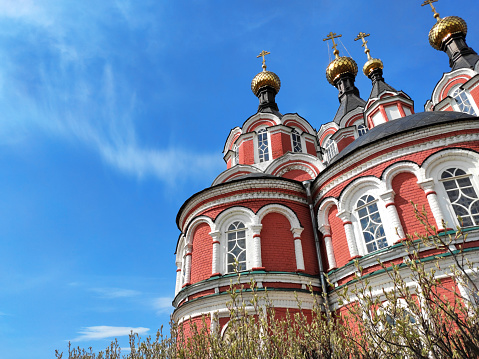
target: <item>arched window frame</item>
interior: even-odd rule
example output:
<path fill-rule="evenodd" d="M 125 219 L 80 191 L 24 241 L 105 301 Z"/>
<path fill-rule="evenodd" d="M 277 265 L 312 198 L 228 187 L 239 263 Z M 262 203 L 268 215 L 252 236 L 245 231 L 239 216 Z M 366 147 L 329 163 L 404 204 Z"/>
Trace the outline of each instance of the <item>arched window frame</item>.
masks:
<path fill-rule="evenodd" d="M 331 139 L 331 135 L 323 141 L 323 147 L 325 151 L 326 157 L 325 155 L 326 161 L 330 162 L 338 153 L 338 150 L 337 145 L 335 141 Z"/>
<path fill-rule="evenodd" d="M 256 130 L 255 142 L 256 146 L 255 157 L 255 163 L 267 163 L 272 160 L 271 151 L 271 142 L 270 133 L 267 127 L 263 126 Z M 263 140 L 267 140 L 267 149 L 263 152 L 260 147 L 263 145 Z M 265 136 L 262 138 L 263 134 Z"/>
<path fill-rule="evenodd" d="M 396 229 L 394 227 L 391 220 L 389 220 L 386 204 L 379 194 L 385 192 L 385 185 L 376 179 L 369 181 L 365 179 L 364 182 L 360 181 L 359 183 L 353 184 L 352 191 L 345 194 L 345 197 L 340 197 L 340 208 L 337 209 L 341 212 L 339 213 L 346 211 L 350 213 L 350 219 L 352 223 L 354 235 L 354 240 L 356 244 L 359 255 L 365 255 L 370 254 L 367 249 L 362 230 L 359 215 L 356 206 L 360 198 L 366 195 L 371 195 L 376 199 L 379 213 L 386 236 L 386 239 L 388 246 L 392 246 L 397 239 Z"/>
<path fill-rule="evenodd" d="M 228 272 L 228 229 L 232 223 L 239 221 L 243 223 L 245 227 L 246 257 L 246 268 L 243 270 L 251 270 L 253 262 L 253 236 L 251 228 L 254 223 L 254 213 L 247 209 L 243 208 L 231 208 L 218 217 L 215 223 L 215 227 L 220 233 L 220 243 L 219 264 L 218 269 L 221 274 L 227 274 L 232 272 Z"/>
<path fill-rule="evenodd" d="M 358 236 L 362 245 L 363 253 L 367 254 L 372 253 L 381 249 L 388 247 L 389 245 L 385 228 L 384 214 L 381 216 L 379 196 L 370 193 L 366 193 L 358 198 L 355 202 L 354 207 L 354 211 L 357 221 Z M 368 223 L 372 222 L 378 225 L 376 226 L 375 233 L 380 227 L 384 235 L 385 236 L 377 236 L 378 233 L 376 233 L 373 240 L 367 243 L 362 221 L 367 218 Z M 372 215 L 376 213 L 375 208 L 379 216 L 379 222 L 373 219 Z M 376 248 L 369 250 L 367 246 L 374 243 L 376 244 Z M 372 214 L 371 211 L 375 211 Z"/>
<path fill-rule="evenodd" d="M 302 153 L 305 146 L 303 144 L 303 136 L 301 135 L 301 131 L 295 128 L 293 128 L 291 132 L 291 136 L 292 150 L 295 153 Z"/>
<path fill-rule="evenodd" d="M 450 168 L 458 168 L 463 170 L 469 177 L 478 197 L 479 195 L 479 159 L 474 159 L 461 153 L 457 153 L 461 150 L 453 150 L 448 153 L 442 153 L 443 157 L 439 157 L 430 163 L 425 163 L 426 177 L 434 179 L 434 189 L 437 195 L 439 203 L 448 227 L 454 228 L 460 225 L 448 195 L 441 180 L 441 176 L 444 171 Z M 473 157 L 477 157 L 476 153 Z"/>
<path fill-rule="evenodd" d="M 461 88 L 461 85 L 456 85 L 458 86 L 453 87 L 449 93 L 454 100 L 454 109 L 457 111 L 477 116 L 479 115 L 479 109 L 475 103 L 475 101 L 467 90 Z"/>

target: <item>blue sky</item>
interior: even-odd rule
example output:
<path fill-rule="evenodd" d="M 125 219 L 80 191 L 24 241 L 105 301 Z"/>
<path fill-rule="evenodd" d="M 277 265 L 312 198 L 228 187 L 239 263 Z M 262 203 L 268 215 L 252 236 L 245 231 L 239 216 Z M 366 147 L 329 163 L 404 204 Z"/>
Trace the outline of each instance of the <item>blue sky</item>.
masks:
<path fill-rule="evenodd" d="M 426 37 L 434 21 L 430 8 L 420 8 L 422 0 L 389 2 L 381 0 L 368 1 L 210 0 L 131 1 L 127 0 L 80 1 L 64 0 L 0 0 L 0 235 L 0 343 L 2 359 L 54 358 L 54 349 L 65 350 L 68 339 L 81 346 L 103 349 L 116 336 L 125 347 L 128 333 L 133 327 L 145 337 L 168 323 L 175 282 L 174 250 L 179 233 L 175 223 L 176 212 L 187 197 L 208 186 L 224 168 L 221 151 L 230 129 L 241 124 L 256 111 L 258 100 L 250 91 L 250 81 L 262 68 L 256 56 L 262 49 L 272 52 L 267 58 L 268 69 L 279 74 L 283 86 L 276 99 L 282 113 L 297 112 L 316 128 L 332 119 L 337 108 L 337 90 L 328 84 L 323 73 L 329 61 L 327 44 L 321 40 L 331 31 L 342 33 L 341 55 L 350 54 L 361 66 L 366 60 L 359 42 L 352 41 L 359 31 L 371 33 L 369 40 L 372 56 L 383 59 L 386 82 L 414 98 L 417 112 L 421 112 L 436 83 L 449 68 L 446 55 L 431 48 Z M 461 15 L 469 24 L 468 44 L 479 51 L 478 7 L 475 0 L 442 0 L 436 4 L 441 15 Z M 370 80 L 360 73 L 356 82 L 364 99 L 370 94 Z"/>

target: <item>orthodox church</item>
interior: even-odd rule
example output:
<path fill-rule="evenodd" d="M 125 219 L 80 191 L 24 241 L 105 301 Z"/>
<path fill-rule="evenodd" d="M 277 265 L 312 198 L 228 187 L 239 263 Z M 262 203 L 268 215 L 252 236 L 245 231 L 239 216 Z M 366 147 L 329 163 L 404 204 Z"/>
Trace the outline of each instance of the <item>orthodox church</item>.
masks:
<path fill-rule="evenodd" d="M 451 228 L 461 225 L 456 216 L 462 216 L 470 257 L 477 261 L 479 254 L 479 57 L 466 43 L 467 23 L 457 16 L 440 17 L 433 5 L 434 0 L 426 0 L 423 5 L 431 5 L 436 22 L 429 33 L 429 45 L 448 54 L 451 70 L 443 75 L 434 88 L 423 112 L 415 114 L 413 101 L 406 93 L 397 90 L 384 79 L 382 61 L 371 56 L 366 39 L 369 35 L 361 32 L 355 40 L 362 41 L 368 59 L 361 70 L 373 83 L 368 99 L 361 98 L 355 82 L 359 67 L 352 58 L 339 55 L 335 41 L 340 35 L 331 32 L 325 40 L 332 41 L 335 57 L 326 70 L 327 81 L 338 90 L 339 107 L 332 120 L 315 130 L 309 122 L 296 113 L 281 114 L 275 99 L 281 85 L 280 77 L 265 68 L 265 50 L 258 57 L 263 57 L 263 70 L 252 79 L 251 88 L 259 103 L 257 113 L 229 132 L 223 151 L 226 168 L 209 187 L 191 196 L 182 206 L 177 216 L 177 225 L 181 232 L 176 247 L 177 275 L 173 319 L 180 323 L 185 320 L 201 321 L 203 315 L 208 325 L 224 333 L 230 312 L 226 305 L 231 280 L 236 281 L 235 262 L 241 274 L 241 282 L 247 283 L 254 278 L 260 290 L 267 288 L 269 297 L 277 312 L 297 310 L 296 293 L 305 311 L 313 306 L 308 284 L 318 293 L 327 292 L 327 300 L 332 308 L 339 308 L 337 291 L 354 279 L 356 259 L 368 276 L 374 289 L 380 292 L 390 285 L 378 262 L 399 264 L 407 260 L 402 243 L 407 233 L 422 232 L 424 228 L 416 219 L 410 201 L 425 209 L 433 224 L 444 231 L 443 221 Z M 424 258 L 436 253 L 426 246 L 419 255 Z M 325 273 L 332 284 L 326 286 Z"/>

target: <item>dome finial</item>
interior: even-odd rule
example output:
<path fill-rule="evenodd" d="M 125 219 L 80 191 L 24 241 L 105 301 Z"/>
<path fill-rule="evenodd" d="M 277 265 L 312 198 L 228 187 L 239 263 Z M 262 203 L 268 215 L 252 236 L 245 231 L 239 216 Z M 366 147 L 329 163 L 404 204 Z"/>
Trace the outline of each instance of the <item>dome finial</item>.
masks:
<path fill-rule="evenodd" d="M 266 67 L 267 69 L 265 62 L 265 56 L 269 54 L 270 54 L 270 52 L 263 50 L 262 51 L 257 57 L 257 58 L 262 57 L 262 65 L 263 71 L 266 71 Z"/>
<path fill-rule="evenodd" d="M 368 41 L 365 40 L 365 38 L 370 36 L 370 34 L 367 34 L 363 32 L 360 32 L 354 40 L 356 41 L 361 40 L 362 40 L 363 44 L 362 45 L 365 49 L 364 51 L 367 56 L 368 60 L 365 64 L 363 68 L 363 71 L 365 75 L 369 77 L 372 72 L 377 69 L 383 69 L 383 64 L 381 60 L 379 59 L 372 58 L 370 54 L 370 50 L 367 46 Z"/>
<path fill-rule="evenodd" d="M 421 6 L 423 6 L 430 5 L 434 14 L 434 19 L 435 17 L 438 23 L 441 19 L 439 13 L 438 14 L 433 4 L 434 2 L 438 2 L 438 0 L 425 0 Z"/>
<path fill-rule="evenodd" d="M 339 38 L 343 36 L 341 35 L 342 34 L 338 35 L 336 33 L 330 32 L 327 36 L 327 37 L 322 40 L 325 41 L 332 40 L 333 44 L 332 48 L 334 49 L 333 54 L 334 54 L 336 59 L 340 58 L 339 57 L 339 50 L 337 50 L 337 45 L 334 40 L 335 38 Z"/>

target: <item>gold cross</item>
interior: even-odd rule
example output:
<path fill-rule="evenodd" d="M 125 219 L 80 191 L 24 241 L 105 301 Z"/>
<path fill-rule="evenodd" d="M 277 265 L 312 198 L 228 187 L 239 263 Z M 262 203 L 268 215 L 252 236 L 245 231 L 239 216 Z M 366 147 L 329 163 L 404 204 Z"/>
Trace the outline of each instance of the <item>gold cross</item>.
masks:
<path fill-rule="evenodd" d="M 270 52 L 263 50 L 262 51 L 257 57 L 257 58 L 262 57 L 262 65 L 263 71 L 266 71 L 265 56 L 269 54 L 270 54 Z"/>
<path fill-rule="evenodd" d="M 438 0 L 425 0 L 421 6 L 423 6 L 430 5 L 434 14 L 434 16 L 438 21 L 442 20 L 440 18 L 439 12 L 438 14 L 433 4 L 434 2 L 438 2 Z"/>
<path fill-rule="evenodd" d="M 322 40 L 325 41 L 332 40 L 333 44 L 332 48 L 334 49 L 333 53 L 337 59 L 339 56 L 339 50 L 337 50 L 337 45 L 334 40 L 335 38 L 339 38 L 343 36 L 341 35 L 342 34 L 338 35 L 336 33 L 330 32 L 327 36 L 327 37 Z"/>
<path fill-rule="evenodd" d="M 367 34 L 363 32 L 360 32 L 354 40 L 356 41 L 361 39 L 363 43 L 362 46 L 363 47 L 365 47 L 365 51 L 364 51 L 367 55 L 369 61 L 371 58 L 370 51 L 367 46 L 368 41 L 365 40 L 365 38 L 370 36 L 370 34 Z"/>

